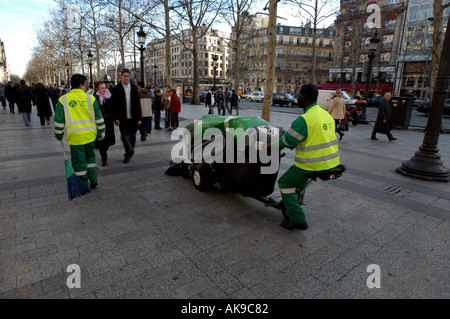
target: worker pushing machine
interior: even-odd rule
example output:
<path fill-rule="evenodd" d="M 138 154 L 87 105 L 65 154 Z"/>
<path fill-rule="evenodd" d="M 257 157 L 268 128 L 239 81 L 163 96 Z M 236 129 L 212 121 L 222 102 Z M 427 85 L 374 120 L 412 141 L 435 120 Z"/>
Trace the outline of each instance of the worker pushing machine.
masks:
<path fill-rule="evenodd" d="M 281 222 L 282 227 L 289 230 L 297 229 L 304 230 L 308 228 L 305 214 L 300 205 L 297 197 L 296 188 L 303 187 L 307 184 L 309 179 L 306 175 L 312 172 L 325 171 L 337 168 L 340 163 L 338 149 L 338 143 L 335 134 L 335 122 L 328 112 L 323 109 L 317 104 L 318 90 L 316 86 L 311 84 L 306 84 L 301 87 L 298 97 L 298 105 L 304 109 L 304 114 L 300 115 L 291 125 L 291 126 L 280 138 L 278 142 L 280 149 L 286 148 L 295 149 L 295 162 L 278 181 L 279 188 L 286 211 L 289 218 Z"/>
<path fill-rule="evenodd" d="M 74 74 L 71 78 L 71 85 L 73 89 L 68 93 L 60 97 L 57 103 L 54 119 L 55 125 L 55 138 L 61 141 L 64 134 L 64 128 L 67 133 L 67 141 L 70 146 L 71 154 L 71 161 L 75 173 L 87 186 L 89 181 L 91 190 L 98 185 L 97 178 L 97 165 L 95 155 L 94 142 L 97 137 L 101 141 L 105 135 L 105 126 L 103 117 L 98 104 L 94 96 L 86 93 L 86 76 L 79 74 Z"/>

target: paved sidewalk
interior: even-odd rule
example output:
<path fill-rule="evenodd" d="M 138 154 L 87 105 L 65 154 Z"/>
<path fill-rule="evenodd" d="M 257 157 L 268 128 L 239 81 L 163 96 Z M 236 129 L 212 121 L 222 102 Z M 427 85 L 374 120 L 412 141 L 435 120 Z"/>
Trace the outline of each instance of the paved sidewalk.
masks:
<path fill-rule="evenodd" d="M 423 133 L 420 129 L 394 130 L 397 141 L 389 142 L 382 134 L 379 141 L 370 140 L 371 124 L 351 127 L 340 144 L 341 160 L 349 169 L 339 180 L 313 183 L 307 191 L 305 209 L 310 227 L 307 231 L 286 231 L 280 227 L 281 213 L 254 200 L 237 194 L 215 190 L 202 193 L 194 189 L 190 180 L 163 174 L 169 165 L 171 149 L 175 142 L 170 140 L 170 132 L 155 129 L 145 143 L 137 140 L 136 153 L 129 164 L 122 164 L 123 148 L 116 127 L 116 145 L 110 148 L 108 166 L 99 168 L 99 187 L 86 196 L 68 202 L 64 160 L 59 144 L 54 138 L 53 125 L 41 127 L 34 108 L 31 127 L 25 127 L 20 114 L 12 114 L 0 108 L 0 298 L 316 298 L 450 298 L 449 256 L 450 212 L 450 183 L 429 182 L 405 177 L 394 172 L 404 160 L 410 159 L 422 143 Z M 183 126 L 207 112 L 203 105 L 195 106 L 183 104 L 179 123 Z M 81 271 L 81 288 L 68 289 L 66 282 L 70 274 L 66 270 L 69 264 L 78 264 Z M 444 134 L 439 137 L 440 154 L 445 165 L 450 168 L 450 134 Z M 378 265 L 381 272 L 381 288 L 368 288 L 368 265 Z M 272 112 L 271 123 L 288 128 L 296 115 Z M 282 161 L 280 176 L 293 162 L 293 152 L 288 150 Z M 241 110 L 241 115 L 260 115 L 260 110 Z"/>

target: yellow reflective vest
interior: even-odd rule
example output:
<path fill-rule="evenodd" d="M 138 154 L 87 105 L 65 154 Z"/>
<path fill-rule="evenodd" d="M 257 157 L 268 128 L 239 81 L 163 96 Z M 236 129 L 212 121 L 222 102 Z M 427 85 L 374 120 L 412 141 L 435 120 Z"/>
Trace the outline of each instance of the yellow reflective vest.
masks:
<path fill-rule="evenodd" d="M 64 127 L 67 134 L 67 142 L 71 145 L 83 145 L 93 142 L 96 138 L 98 133 L 105 131 L 104 121 L 94 96 L 87 93 L 80 89 L 74 89 L 59 98 L 55 115 L 55 135 L 63 134 Z"/>
<path fill-rule="evenodd" d="M 295 165 L 301 169 L 309 171 L 319 171 L 331 169 L 339 165 L 338 143 L 335 134 L 335 122 L 329 113 L 316 104 L 310 108 L 307 112 L 301 115 L 306 122 L 307 126 L 307 138 L 297 144 L 295 154 Z"/>

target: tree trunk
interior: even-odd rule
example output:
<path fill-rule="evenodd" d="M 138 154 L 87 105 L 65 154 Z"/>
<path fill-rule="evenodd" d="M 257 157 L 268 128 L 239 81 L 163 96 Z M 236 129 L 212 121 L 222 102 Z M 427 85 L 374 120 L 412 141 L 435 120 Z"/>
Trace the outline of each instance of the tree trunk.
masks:
<path fill-rule="evenodd" d="M 270 114 L 273 98 L 273 86 L 275 74 L 275 59 L 276 37 L 276 24 L 277 8 L 278 0 L 270 0 L 269 7 L 269 14 L 268 37 L 269 41 L 268 42 L 267 56 L 266 75 L 265 84 L 264 99 L 262 113 L 262 117 L 265 121 L 270 122 Z"/>
<path fill-rule="evenodd" d="M 162 84 L 167 85 L 171 86 L 172 85 L 171 74 L 171 65 L 170 44 L 170 30 L 169 9 L 169 2 L 170 1 L 166 0 L 164 1 L 165 19 L 165 29 L 166 33 L 165 38 L 165 59 L 166 63 L 165 67 L 166 73 L 166 83 Z"/>

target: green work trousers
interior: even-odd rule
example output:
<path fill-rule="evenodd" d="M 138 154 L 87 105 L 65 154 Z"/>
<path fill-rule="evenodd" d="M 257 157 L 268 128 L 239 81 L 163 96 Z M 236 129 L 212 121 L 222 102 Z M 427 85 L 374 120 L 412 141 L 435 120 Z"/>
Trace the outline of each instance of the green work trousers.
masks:
<path fill-rule="evenodd" d="M 306 171 L 299 168 L 293 165 L 283 175 L 279 180 L 278 183 L 283 202 L 286 208 L 286 211 L 290 219 L 294 223 L 299 223 L 306 222 L 306 218 L 305 214 L 300 205 L 298 201 L 298 197 L 296 191 L 296 187 L 304 187 L 308 182 L 309 178 L 305 175 L 312 172 Z"/>
<path fill-rule="evenodd" d="M 71 155 L 71 160 L 73 169 L 76 175 L 88 186 L 89 179 L 92 182 L 97 181 L 98 172 L 97 171 L 97 166 L 94 147 L 94 142 L 82 145 L 70 145 Z"/>

